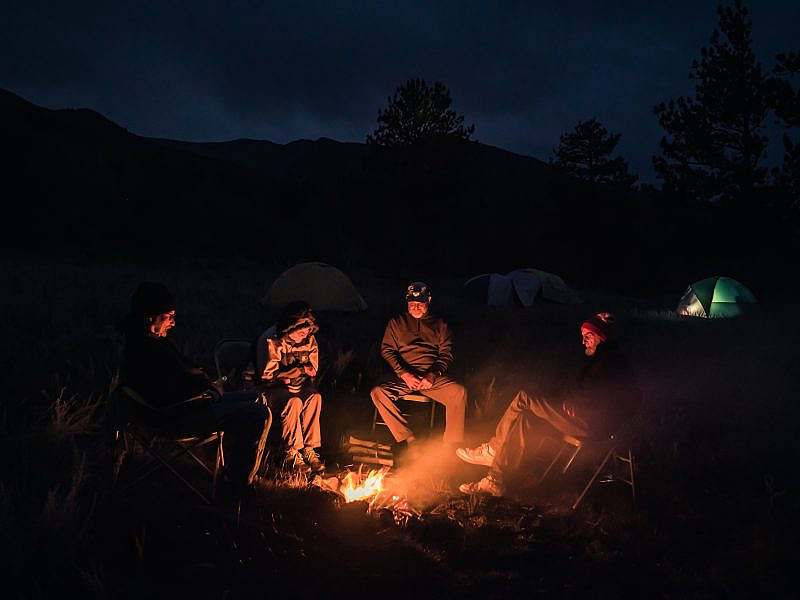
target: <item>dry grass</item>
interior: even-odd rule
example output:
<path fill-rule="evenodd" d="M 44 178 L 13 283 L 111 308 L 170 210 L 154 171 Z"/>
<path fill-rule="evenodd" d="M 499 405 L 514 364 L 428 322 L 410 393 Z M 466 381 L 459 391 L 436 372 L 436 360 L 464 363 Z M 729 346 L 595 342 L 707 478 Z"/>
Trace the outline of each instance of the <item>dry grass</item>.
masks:
<path fill-rule="evenodd" d="M 565 582 L 592 595 L 590 581 L 621 594 L 611 581 L 633 563 L 640 567 L 628 584 L 644 591 L 648 581 L 661 580 L 663 597 L 742 595 L 759 587 L 780 597 L 781 568 L 796 540 L 794 532 L 800 498 L 795 458 L 798 453 L 798 328 L 794 305 L 766 305 L 761 313 L 741 320 L 709 321 L 676 317 L 666 305 L 588 289 L 580 306 L 538 304 L 530 309 L 490 309 L 468 303 L 459 294 L 461 278 L 427 278 L 435 291 L 436 309 L 450 320 L 456 335 L 455 375 L 466 383 L 471 398 L 467 422 L 471 441 L 482 441 L 517 389 L 552 395 L 581 361 L 577 327 L 584 316 L 604 308 L 618 313 L 625 343 L 645 393 L 639 454 L 641 506 L 636 514 L 603 493 L 574 516 L 564 508 L 572 496 L 563 489 L 520 488 L 517 503 L 462 497 L 454 490 L 460 480 L 481 475 L 474 468 L 440 467 L 441 456 L 405 475 L 427 517 L 409 521 L 399 537 L 362 522 L 352 511 L 328 512 L 329 499 L 292 473 L 273 471 L 259 489 L 258 502 L 233 525 L 208 525 L 199 516 L 161 543 L 178 555 L 186 544 L 206 548 L 191 536 L 196 527 L 219 532 L 235 530 L 235 543 L 207 548 L 221 564 L 238 564 L 257 581 L 265 555 L 287 577 L 298 576 L 303 553 L 340 566 L 339 544 L 359 553 L 359 547 L 339 537 L 343 518 L 362 546 L 366 563 L 386 554 L 423 551 L 447 560 L 447 590 L 465 590 L 456 582 L 470 581 L 471 593 L 499 594 L 544 589 L 563 595 Z M 254 337 L 275 318 L 257 304 L 269 280 L 281 270 L 244 263 L 155 266 L 77 264 L 30 260 L 1 263 L 10 285 L 0 302 L 2 337 L 16 342 L 0 353 L 7 379 L 7 399 L 0 415 L 0 438 L 6 463 L 0 482 L 0 525 L 5 533 L 0 557 L 10 576 L 34 597 L 66 585 L 87 595 L 112 595 L 120 579 L 150 590 L 146 574 L 155 568 L 150 555 L 168 551 L 148 538 L 146 554 L 137 561 L 132 540 L 128 552 L 103 553 L 116 544 L 102 541 L 95 497 L 102 501 L 100 466 L 105 460 L 101 432 L 104 401 L 118 364 L 120 338 L 113 325 L 126 313 L 128 295 L 143 278 L 164 281 L 179 294 L 177 342 L 193 359 L 210 366 L 213 343 L 224 337 Z M 399 293 L 405 282 L 356 271 L 351 274 L 371 308 L 361 315 L 322 315 L 324 430 L 329 465 L 338 461 L 339 442 L 354 427 L 363 431 L 373 412 L 367 394 L 384 367 L 376 348 L 388 315 L 401 308 Z M 177 516 L 159 513 L 160 530 L 147 529 L 149 537 L 166 536 Z M 245 590 L 252 584 L 228 573 L 224 589 Z M 533 564 L 541 570 L 541 586 L 526 574 Z M 51 567 L 48 577 L 37 577 L 43 556 Z M 488 547 L 493 549 L 488 565 L 474 562 Z M 125 517 L 140 529 L 141 517 L 134 511 Z"/>

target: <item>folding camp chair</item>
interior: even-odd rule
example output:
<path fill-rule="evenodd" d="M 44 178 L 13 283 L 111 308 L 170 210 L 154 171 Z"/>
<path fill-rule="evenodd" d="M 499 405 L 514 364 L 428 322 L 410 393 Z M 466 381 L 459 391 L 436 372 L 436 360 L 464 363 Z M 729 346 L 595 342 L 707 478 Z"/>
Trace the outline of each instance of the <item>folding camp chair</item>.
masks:
<path fill-rule="evenodd" d="M 221 470 L 224 465 L 223 440 L 224 431 L 218 431 L 202 436 L 191 436 L 175 434 L 152 424 L 166 419 L 164 412 L 147 403 L 138 393 L 128 387 L 120 386 L 113 391 L 109 400 L 110 406 L 114 463 L 111 483 L 113 495 L 120 494 L 136 485 L 163 467 L 173 475 L 206 503 L 211 504 L 214 500 Z M 211 477 L 209 494 L 205 494 L 178 471 L 178 459 L 187 455 Z M 137 441 L 151 460 L 130 474 L 130 481 L 118 488 L 119 473 L 125 456 Z M 210 444 L 214 444 L 215 452 L 214 464 L 210 465 L 195 453 L 197 449 Z M 177 403 L 175 406 L 197 399 Z"/>
<path fill-rule="evenodd" d="M 636 501 L 635 468 L 629 429 L 625 429 L 604 439 L 593 440 L 565 435 L 559 440 L 547 437 L 543 438 L 537 450 L 537 456 L 548 441 L 558 443 L 558 449 L 539 479 L 540 483 L 545 480 L 561 457 L 568 451 L 569 458 L 561 470 L 561 474 L 565 474 L 575 462 L 579 454 L 597 453 L 601 458 L 596 464 L 588 481 L 572 505 L 573 510 L 577 509 L 584 498 L 613 457 L 615 472 L 622 465 L 623 475 L 615 475 L 613 480 L 624 483 L 630 488 L 633 505 Z"/>
<path fill-rule="evenodd" d="M 396 399 L 399 401 L 421 403 L 430 403 L 429 431 L 433 431 L 435 423 L 436 409 L 436 402 L 432 399 L 420 393 L 411 392 Z M 386 426 L 385 422 L 379 418 L 379 414 L 376 406 L 374 410 L 371 432 L 374 434 L 377 426 L 380 425 Z M 400 413 L 407 418 L 411 414 L 404 411 Z"/>
<path fill-rule="evenodd" d="M 214 348 L 214 360 L 218 381 L 222 383 L 227 392 L 252 388 L 255 376 L 255 346 L 252 340 L 240 338 L 227 338 L 219 341 Z"/>

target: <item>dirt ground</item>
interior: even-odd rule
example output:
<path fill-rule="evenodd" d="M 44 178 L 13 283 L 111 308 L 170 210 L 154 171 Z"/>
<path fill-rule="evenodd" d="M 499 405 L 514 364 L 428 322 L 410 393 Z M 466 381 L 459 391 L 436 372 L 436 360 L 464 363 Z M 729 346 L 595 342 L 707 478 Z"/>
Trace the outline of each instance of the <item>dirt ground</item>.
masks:
<path fill-rule="evenodd" d="M 467 443 L 483 442 L 516 389 L 554 395 L 581 363 L 579 323 L 597 310 L 612 310 L 619 318 L 623 342 L 646 396 L 635 446 L 637 497 L 635 507 L 624 483 L 597 485 L 576 512 L 570 509 L 589 464 L 539 484 L 540 462 L 531 457 L 504 499 L 470 498 L 458 493 L 457 484 L 481 477 L 481 468 L 461 463 L 438 443 L 442 412 L 421 460 L 393 470 L 391 479 L 415 510 L 409 516 L 342 502 L 340 497 L 287 476 L 273 462 L 258 486 L 239 504 L 224 495 L 215 507 L 204 506 L 167 476 L 157 476 L 111 503 L 102 484 L 108 449 L 102 434 L 103 404 L 118 361 L 119 336 L 114 329 L 138 280 L 164 280 L 180 298 L 176 342 L 191 358 L 211 369 L 213 343 L 225 337 L 256 337 L 274 318 L 257 303 L 267 285 L 282 268 L 243 263 L 146 266 L 29 260 L 2 262 L 7 290 L 2 300 L 4 338 L 18 341 L 0 357 L 8 374 L 2 433 L 4 464 L 0 498 L 4 564 L 20 597 L 51 597 L 55 590 L 96 597 L 198 597 L 203 598 L 399 596 L 508 598 L 524 594 L 584 598 L 790 597 L 794 585 L 791 558 L 797 542 L 798 480 L 795 463 L 798 452 L 798 328 L 792 303 L 770 301 L 746 318 L 722 321 L 677 318 L 672 311 L 682 290 L 660 298 L 634 298 L 603 290 L 579 290 L 584 302 L 568 306 L 538 301 L 533 307 L 489 308 L 466 299 L 460 289 L 465 277 L 419 275 L 433 287 L 434 307 L 453 327 L 457 346 L 453 374 L 468 387 Z M 350 435 L 371 437 L 369 389 L 385 373 L 376 349 L 387 318 L 401 309 L 406 276 L 384 277 L 354 269 L 349 273 L 370 307 L 364 314 L 321 314 L 324 457 L 332 475 L 344 472 L 352 462 L 343 442 Z"/>

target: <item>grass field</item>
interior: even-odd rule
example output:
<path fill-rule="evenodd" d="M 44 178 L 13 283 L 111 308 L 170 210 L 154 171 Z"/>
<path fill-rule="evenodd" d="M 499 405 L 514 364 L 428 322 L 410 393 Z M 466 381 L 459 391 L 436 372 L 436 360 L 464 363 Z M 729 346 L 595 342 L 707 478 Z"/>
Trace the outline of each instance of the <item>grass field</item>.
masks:
<path fill-rule="evenodd" d="M 7 588 L 26 598 L 51 597 L 57 593 L 87 597 L 192 597 L 229 598 L 289 595 L 308 597 L 443 595 L 497 598 L 539 594 L 560 597 L 793 597 L 793 554 L 797 548 L 800 360 L 796 304 L 769 301 L 747 318 L 714 321 L 678 318 L 671 312 L 682 290 L 662 298 L 627 298 L 606 290 L 580 290 L 585 302 L 573 306 L 540 302 L 531 308 L 489 308 L 468 302 L 459 289 L 466 278 L 418 275 L 432 285 L 435 310 L 449 320 L 456 336 L 455 376 L 466 383 L 470 396 L 467 427 L 470 442 L 481 442 L 517 389 L 552 395 L 577 368 L 582 357 L 578 329 L 581 319 L 600 309 L 618 313 L 622 341 L 636 369 L 645 397 L 636 452 L 640 495 L 635 509 L 617 483 L 596 489 L 578 511 L 568 509 L 579 485 L 573 476 L 536 486 L 536 463 L 530 462 L 507 499 L 467 499 L 457 492 L 458 483 L 481 476 L 481 471 L 431 449 L 421 464 L 396 474 L 420 514 L 398 524 L 386 511 L 366 515 L 364 503 L 343 505 L 329 493 L 301 484 L 274 470 L 238 512 L 224 502 L 210 509 L 200 505 L 166 477 L 142 486 L 127 500 L 110 504 L 104 483 L 108 449 L 103 434 L 104 404 L 118 366 L 121 339 L 115 329 L 139 280 L 164 281 L 178 295 L 178 323 L 174 338 L 187 355 L 210 368 L 213 343 L 225 337 L 255 337 L 273 321 L 258 301 L 284 266 L 243 262 L 154 265 L 98 264 L 25 258 L 1 260 L 0 324 L 5 342 L 0 359 L 6 379 L 0 431 L 4 465 L 0 485 L 0 552 Z M 321 314 L 324 454 L 330 467 L 346 465 L 340 440 L 349 433 L 365 436 L 373 412 L 368 394 L 383 372 L 377 346 L 387 318 L 402 308 L 403 278 L 352 269 L 349 274 L 371 308 L 363 314 Z"/>

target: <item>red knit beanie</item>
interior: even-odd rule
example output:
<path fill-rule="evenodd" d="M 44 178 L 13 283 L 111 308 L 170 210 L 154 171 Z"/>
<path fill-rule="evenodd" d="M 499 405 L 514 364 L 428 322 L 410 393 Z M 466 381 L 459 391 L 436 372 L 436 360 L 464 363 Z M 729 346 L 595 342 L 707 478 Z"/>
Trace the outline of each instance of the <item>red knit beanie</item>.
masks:
<path fill-rule="evenodd" d="M 602 341 L 606 341 L 612 338 L 615 331 L 615 318 L 613 314 L 606 312 L 602 312 L 594 315 L 585 320 L 581 325 L 581 329 L 587 329 L 602 339 Z"/>

